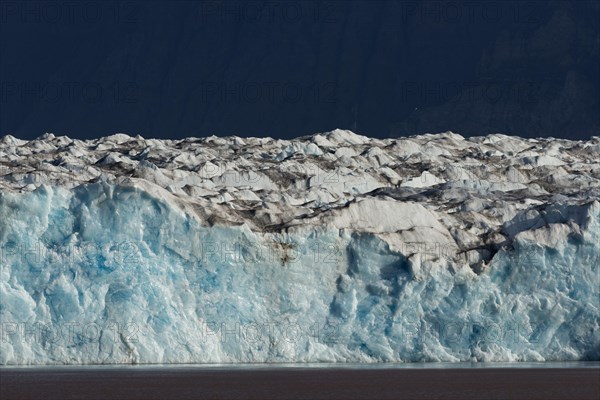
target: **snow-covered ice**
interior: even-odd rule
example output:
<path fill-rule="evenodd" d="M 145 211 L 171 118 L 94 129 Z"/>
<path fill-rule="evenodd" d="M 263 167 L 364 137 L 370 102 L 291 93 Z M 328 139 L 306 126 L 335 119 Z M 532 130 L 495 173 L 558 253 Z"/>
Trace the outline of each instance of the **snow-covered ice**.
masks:
<path fill-rule="evenodd" d="M 218 137 L 159 140 L 118 134 L 87 142 L 48 134 L 28 142 L 7 135 L 0 140 L 0 364 L 260 362 L 507 361 L 600 360 L 600 137 L 584 141 L 529 139 L 499 135 L 468 138 L 450 132 L 395 139 L 371 139 L 342 129 L 288 141 L 265 138 Z"/>

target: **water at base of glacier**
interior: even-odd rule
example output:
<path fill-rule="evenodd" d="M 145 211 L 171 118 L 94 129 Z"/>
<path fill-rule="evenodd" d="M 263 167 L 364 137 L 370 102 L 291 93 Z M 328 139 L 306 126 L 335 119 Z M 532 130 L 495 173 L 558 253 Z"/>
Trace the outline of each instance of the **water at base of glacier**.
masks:
<path fill-rule="evenodd" d="M 600 370 L 600 361 L 555 361 L 553 362 L 426 362 L 404 363 L 391 362 L 387 363 L 275 363 L 226 363 L 204 364 L 136 364 L 132 365 L 122 364 L 57 365 L 22 365 L 0 366 L 0 370 L 23 371 L 50 371 L 54 372 L 67 371 L 117 371 L 121 370 L 138 371 L 186 371 L 219 370 L 223 371 L 264 370 L 293 370 L 316 369 L 363 370 L 410 369 L 596 369 Z"/>
<path fill-rule="evenodd" d="M 91 399 L 187 399 L 191 397 L 202 398 L 239 399 L 394 399 L 400 398 L 421 399 L 480 399 L 484 398 L 561 400 L 565 399 L 596 400 L 600 397 L 599 363 L 479 363 L 351 364 L 310 364 L 255 364 L 115 366 L 0 367 L 0 396 L 4 399 L 30 398 Z"/>

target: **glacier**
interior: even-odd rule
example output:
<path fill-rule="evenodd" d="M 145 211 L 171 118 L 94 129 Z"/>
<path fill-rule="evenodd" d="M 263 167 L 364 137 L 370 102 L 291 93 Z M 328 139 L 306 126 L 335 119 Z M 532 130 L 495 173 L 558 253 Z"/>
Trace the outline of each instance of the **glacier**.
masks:
<path fill-rule="evenodd" d="M 525 139 L 497 134 L 467 138 L 451 132 L 392 139 L 373 139 L 341 129 L 290 140 L 263 138 L 218 137 L 159 140 L 118 134 L 88 141 L 47 134 L 29 142 L 6 135 L 0 141 L 0 365 L 59 364 L 321 362 L 536 361 L 600 360 L 600 140 Z"/>

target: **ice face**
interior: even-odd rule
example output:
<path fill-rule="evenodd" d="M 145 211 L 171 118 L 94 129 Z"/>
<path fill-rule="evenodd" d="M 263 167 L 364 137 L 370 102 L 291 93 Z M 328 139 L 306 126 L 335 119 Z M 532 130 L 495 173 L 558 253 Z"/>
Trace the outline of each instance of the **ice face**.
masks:
<path fill-rule="evenodd" d="M 451 133 L 386 142 L 371 140 L 343 131 L 307 138 L 312 145 L 284 142 L 270 145 L 263 139 L 208 139 L 197 145 L 144 140 L 123 135 L 85 143 L 50 137 L 31 142 L 3 141 L 0 154 L 12 164 L 1 173 L 0 214 L 0 364 L 107 363 L 476 361 L 600 360 L 600 203 L 597 196 L 598 168 L 587 143 L 563 141 L 561 154 L 552 153 L 553 143 L 504 140 L 514 155 L 497 161 L 494 171 L 526 176 L 516 189 L 510 180 L 494 178 L 467 159 L 471 177 L 453 180 L 465 152 L 487 151 L 483 142 L 494 142 L 492 137 L 465 140 Z M 444 180 L 413 185 L 427 173 L 405 174 L 422 161 L 406 160 L 404 168 L 393 162 L 399 148 L 411 153 L 409 142 L 440 149 L 436 153 L 459 154 L 451 173 L 430 162 L 427 168 Z M 572 161 L 561 172 L 516 162 L 532 148 Z M 322 160 L 329 146 L 348 147 L 338 157 L 353 168 L 330 165 Z M 216 157 L 244 140 L 246 159 Z M 266 152 L 279 161 L 266 171 L 258 167 Z M 367 153 L 388 167 L 373 168 Z M 366 155 L 344 161 L 350 152 Z M 30 165 L 44 178 L 32 177 Z M 558 186 L 565 174 L 573 178 Z M 179 154 L 168 153 L 179 145 Z M 400 181 L 389 182 L 394 173 Z M 87 174 L 98 176 L 91 183 Z"/>

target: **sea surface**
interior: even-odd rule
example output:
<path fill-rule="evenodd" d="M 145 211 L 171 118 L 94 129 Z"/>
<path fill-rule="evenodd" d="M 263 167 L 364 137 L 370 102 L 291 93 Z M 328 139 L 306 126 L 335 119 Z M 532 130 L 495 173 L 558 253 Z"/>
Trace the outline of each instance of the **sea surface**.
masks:
<path fill-rule="evenodd" d="M 482 363 L 364 364 L 258 364 L 103 366 L 64 366 L 0 367 L 0 396 L 1 400 L 16 399 L 214 399 L 473 399 L 570 399 L 600 399 L 600 362 L 578 362 L 574 363 Z"/>

